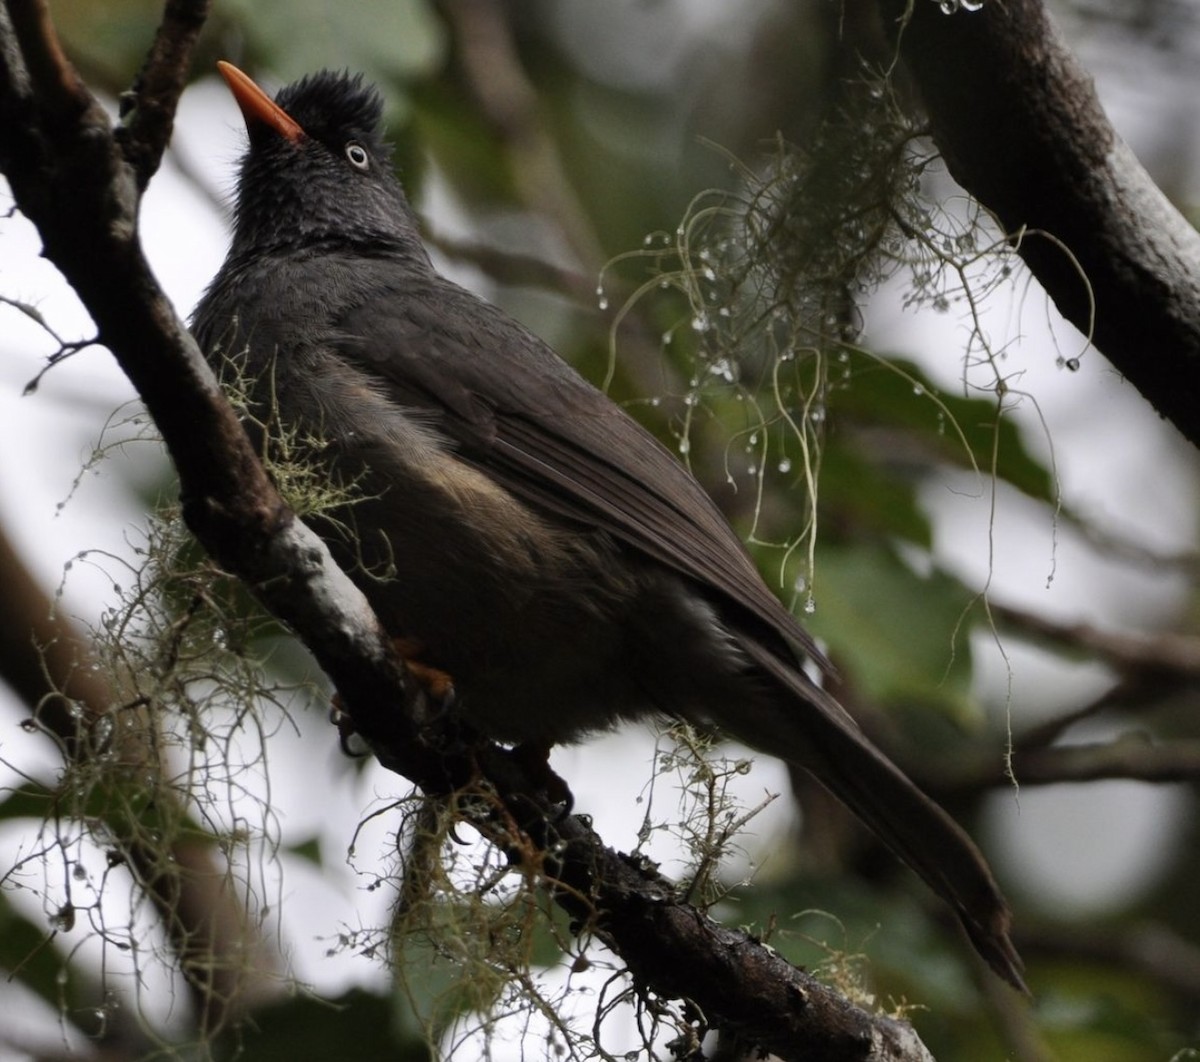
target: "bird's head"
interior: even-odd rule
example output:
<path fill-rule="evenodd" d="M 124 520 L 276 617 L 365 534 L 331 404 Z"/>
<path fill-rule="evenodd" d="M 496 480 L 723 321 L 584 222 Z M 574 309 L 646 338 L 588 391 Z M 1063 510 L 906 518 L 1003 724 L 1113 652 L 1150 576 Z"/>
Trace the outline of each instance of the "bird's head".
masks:
<path fill-rule="evenodd" d="M 244 116 L 249 142 L 240 171 L 236 196 L 234 249 L 262 251 L 329 244 L 364 248 L 421 250 L 415 218 L 390 164 L 390 148 L 382 138 L 382 100 L 376 88 L 364 83 L 360 75 L 322 70 L 280 90 L 273 101 L 251 78 L 230 63 L 217 64 Z"/>

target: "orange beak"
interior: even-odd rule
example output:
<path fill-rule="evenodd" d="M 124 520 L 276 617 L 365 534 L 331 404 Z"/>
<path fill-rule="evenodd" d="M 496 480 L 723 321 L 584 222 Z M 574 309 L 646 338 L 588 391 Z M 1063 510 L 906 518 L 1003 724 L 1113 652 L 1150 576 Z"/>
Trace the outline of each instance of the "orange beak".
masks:
<path fill-rule="evenodd" d="M 295 144 L 306 137 L 304 130 L 257 85 L 249 76 L 230 63 L 219 60 L 216 67 L 229 86 L 242 113 L 248 130 L 256 126 L 265 127 Z"/>

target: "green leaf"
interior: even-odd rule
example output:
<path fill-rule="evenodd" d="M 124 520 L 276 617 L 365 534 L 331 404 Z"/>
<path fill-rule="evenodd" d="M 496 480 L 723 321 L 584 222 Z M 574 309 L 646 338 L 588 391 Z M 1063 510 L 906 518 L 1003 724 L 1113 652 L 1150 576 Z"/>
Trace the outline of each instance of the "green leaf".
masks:
<path fill-rule="evenodd" d="M 0 821 L 24 818 L 31 818 L 39 821 L 44 820 L 51 806 L 53 795 L 46 787 L 35 783 L 25 783 L 24 785 L 8 790 L 0 799 Z"/>
<path fill-rule="evenodd" d="M 315 835 L 302 843 L 286 846 L 284 850 L 302 859 L 319 868 L 324 865 L 321 848 L 321 835 Z"/>
<path fill-rule="evenodd" d="M 45 924 L 38 925 L 28 920 L 15 910 L 0 892 L 0 966 L 8 976 L 16 980 L 35 993 L 57 1010 L 61 1003 L 62 994 L 58 979 L 65 962 L 64 958 L 50 942 L 49 926 Z"/>
<path fill-rule="evenodd" d="M 360 989 L 354 989 L 337 999 L 329 1001 L 310 996 L 297 996 L 279 1005 L 255 1009 L 252 1020 L 239 1030 L 238 1040 L 227 1045 L 233 1049 L 217 1054 L 223 1058 L 251 1058 L 264 1062 L 304 1059 L 335 1059 L 352 1058 L 357 1062 L 423 1062 L 430 1057 L 429 1048 L 422 1042 L 401 1036 L 396 1032 L 391 1005 L 387 999 Z"/>
<path fill-rule="evenodd" d="M 331 65 L 331 57 L 336 57 L 336 64 L 378 82 L 409 80 L 427 75 L 438 67 L 447 48 L 443 26 L 426 0 L 358 0 L 354 3 L 338 3 L 333 0 L 309 0 L 288 4 L 266 4 L 250 0 L 229 0 L 227 6 L 257 51 L 270 58 L 272 69 L 286 81 Z M 398 93 L 388 92 L 389 105 L 398 104 Z"/>
<path fill-rule="evenodd" d="M 898 537 L 926 549 L 932 546 L 932 531 L 928 516 L 918 505 L 914 481 L 889 473 L 877 462 L 869 460 L 855 449 L 834 440 L 827 445 L 822 457 L 818 495 L 822 527 L 828 519 L 836 527 L 852 526 L 871 534 Z"/>
<path fill-rule="evenodd" d="M 839 421 L 851 421 L 861 427 L 901 429 L 928 459 L 994 474 L 1032 498 L 1055 504 L 1057 499 L 1053 475 L 1028 448 L 1014 419 L 999 414 L 996 398 L 968 398 L 941 393 L 915 364 L 900 358 L 878 359 L 855 353 L 848 362 L 846 380 L 830 395 L 830 405 Z"/>
<path fill-rule="evenodd" d="M 974 598 L 971 592 L 947 574 L 935 570 L 928 575 L 916 574 L 888 545 L 873 543 L 850 546 L 823 546 L 818 553 L 815 581 L 815 612 L 804 620 L 811 631 L 828 642 L 833 656 L 852 675 L 855 684 L 873 703 L 901 707 L 914 703 L 936 706 L 943 712 L 963 722 L 974 719 L 975 709 L 970 690 L 971 659 L 962 621 Z"/>

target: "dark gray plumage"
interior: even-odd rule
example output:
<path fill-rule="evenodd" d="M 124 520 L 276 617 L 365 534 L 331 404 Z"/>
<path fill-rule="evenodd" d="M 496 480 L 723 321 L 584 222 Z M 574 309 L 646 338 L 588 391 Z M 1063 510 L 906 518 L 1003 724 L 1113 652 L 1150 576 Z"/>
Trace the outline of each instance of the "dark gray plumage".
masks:
<path fill-rule="evenodd" d="M 241 72 L 221 64 L 246 118 L 250 141 L 238 187 L 235 234 L 228 258 L 197 308 L 193 330 L 210 357 L 243 356 L 263 411 L 314 439 L 332 474 L 355 479 L 364 497 L 343 514 L 350 533 L 319 526 L 392 633 L 404 638 L 421 662 L 453 676 L 459 709 L 483 732 L 502 740 L 550 744 L 653 712 L 711 724 L 812 772 L 951 904 L 980 953 L 1003 978 L 1020 987 L 1020 962 L 1008 939 L 1009 912 L 982 857 L 958 826 L 867 741 L 845 711 L 801 670 L 802 660 L 821 660 L 811 640 L 769 590 L 717 507 L 671 453 L 517 322 L 434 272 L 380 137 L 380 98 L 356 78 L 322 71 L 281 91 L 274 103 Z"/>

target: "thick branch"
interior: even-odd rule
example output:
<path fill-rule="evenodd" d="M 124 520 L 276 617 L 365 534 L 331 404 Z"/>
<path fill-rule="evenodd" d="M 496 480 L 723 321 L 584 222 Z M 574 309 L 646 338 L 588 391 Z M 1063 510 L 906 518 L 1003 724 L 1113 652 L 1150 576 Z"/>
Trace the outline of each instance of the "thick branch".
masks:
<path fill-rule="evenodd" d="M 914 0 L 906 21 L 906 0 L 880 0 L 883 13 L 899 33 L 901 55 L 928 108 L 935 139 L 955 179 L 991 211 L 1018 242 L 1020 254 L 1060 310 L 1189 440 L 1200 443 L 1200 236 L 1161 193 L 1108 122 L 1087 74 L 1070 54 L 1040 0 L 988 0 L 981 10 L 945 16 L 933 0 Z"/>
<path fill-rule="evenodd" d="M 787 962 L 747 932 L 724 928 L 692 905 L 675 899 L 675 886 L 652 867 L 608 849 L 583 818 L 574 815 L 556 822 L 551 808 L 540 807 L 521 824 L 538 846 L 556 901 L 582 926 L 597 932 L 622 957 L 637 982 L 665 996 L 690 1001 L 710 1027 L 727 1031 L 787 1062 L 916 1062 L 932 1059 L 909 1024 L 864 1011 Z M 486 773 L 510 809 L 537 807 L 538 799 L 507 753 L 500 750 L 483 760 Z"/>

